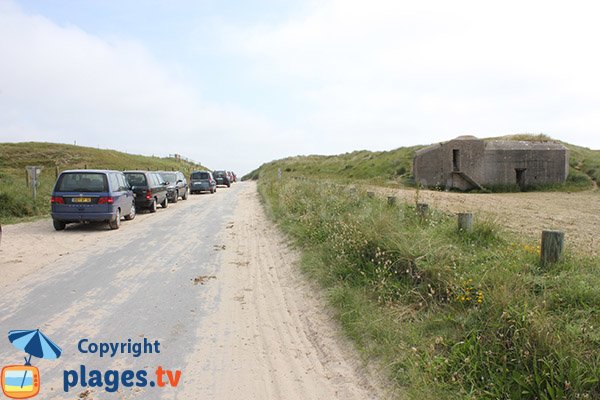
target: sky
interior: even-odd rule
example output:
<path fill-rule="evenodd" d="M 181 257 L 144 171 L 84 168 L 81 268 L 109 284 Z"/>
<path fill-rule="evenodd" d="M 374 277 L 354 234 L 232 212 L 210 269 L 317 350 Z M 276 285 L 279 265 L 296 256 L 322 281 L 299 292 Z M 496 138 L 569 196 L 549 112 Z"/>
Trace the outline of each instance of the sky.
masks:
<path fill-rule="evenodd" d="M 364 149 L 376 151 L 443 141 L 465 134 L 487 137 L 521 133 L 540 133 L 577 145 L 600 150 L 600 53 L 598 49 L 600 4 L 596 1 L 478 0 L 366 0 L 143 0 L 0 0 L 0 142 L 37 141 L 68 143 L 159 156 L 177 153 L 215 169 L 228 169 L 243 174 L 270 160 L 301 154 L 336 154 Z"/>

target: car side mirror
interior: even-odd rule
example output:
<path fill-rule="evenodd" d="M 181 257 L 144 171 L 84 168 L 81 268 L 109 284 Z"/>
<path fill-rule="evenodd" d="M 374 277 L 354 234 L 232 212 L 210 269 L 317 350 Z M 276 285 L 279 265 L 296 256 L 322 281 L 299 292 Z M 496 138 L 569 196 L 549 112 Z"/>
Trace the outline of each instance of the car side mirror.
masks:
<path fill-rule="evenodd" d="M 180 179 L 179 180 L 178 179 L 176 183 L 180 183 L 184 181 Z"/>
<path fill-rule="evenodd" d="M 167 181 L 160 183 L 163 185 L 167 185 L 170 183 Z"/>

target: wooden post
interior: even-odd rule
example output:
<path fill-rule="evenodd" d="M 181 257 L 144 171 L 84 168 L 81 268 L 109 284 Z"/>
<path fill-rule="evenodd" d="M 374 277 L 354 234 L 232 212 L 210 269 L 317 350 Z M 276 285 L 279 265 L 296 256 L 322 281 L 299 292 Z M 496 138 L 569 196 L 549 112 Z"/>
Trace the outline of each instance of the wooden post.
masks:
<path fill-rule="evenodd" d="M 562 256 L 564 248 L 564 232 L 560 231 L 552 230 L 542 230 L 541 248 L 541 252 L 540 256 L 541 266 L 545 267 L 551 264 L 558 262 Z"/>
<path fill-rule="evenodd" d="M 373 198 L 375 197 L 375 193 L 372 191 L 368 191 L 367 194 L 368 197 Z"/>
<path fill-rule="evenodd" d="M 58 177 L 59 173 L 59 169 L 57 165 L 55 167 L 55 181 Z"/>
<path fill-rule="evenodd" d="M 461 231 L 467 232 L 471 232 L 473 227 L 473 214 L 471 213 L 458 213 L 458 230 Z"/>
<path fill-rule="evenodd" d="M 389 196 L 388 195 L 387 200 L 388 205 L 392 206 L 396 204 L 396 200 L 397 200 L 396 196 Z"/>
<path fill-rule="evenodd" d="M 427 217 L 429 213 L 429 205 L 426 203 L 417 203 L 417 205 L 416 209 L 418 214 L 422 219 L 427 218 Z"/>
<path fill-rule="evenodd" d="M 25 173 L 26 183 L 26 187 L 29 188 L 30 186 L 29 178 L 29 174 L 26 168 Z"/>

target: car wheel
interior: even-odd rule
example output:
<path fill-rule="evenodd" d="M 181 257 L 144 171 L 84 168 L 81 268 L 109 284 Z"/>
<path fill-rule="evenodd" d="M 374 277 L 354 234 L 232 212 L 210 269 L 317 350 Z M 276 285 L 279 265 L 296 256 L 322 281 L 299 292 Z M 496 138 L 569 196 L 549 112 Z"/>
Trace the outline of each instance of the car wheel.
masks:
<path fill-rule="evenodd" d="M 151 205 L 149 209 L 150 213 L 155 213 L 157 210 L 157 203 L 155 198 L 154 198 Z"/>
<path fill-rule="evenodd" d="M 175 195 L 172 201 L 173 203 L 177 203 L 178 202 L 179 192 L 177 191 L 176 190 Z"/>
<path fill-rule="evenodd" d="M 227 187 L 230 188 L 231 184 L 229 183 L 228 182 Z"/>
<path fill-rule="evenodd" d="M 109 221 L 109 226 L 111 230 L 114 230 L 119 229 L 121 220 L 121 214 L 120 209 L 117 209 L 117 211 L 115 219 L 111 221 Z"/>
<path fill-rule="evenodd" d="M 182 200 L 187 200 L 188 196 L 188 190 L 186 187 L 186 189 L 183 196 L 182 195 Z"/>
<path fill-rule="evenodd" d="M 162 209 L 163 208 L 167 208 L 168 206 L 168 199 L 166 196 L 164 200 L 161 204 Z"/>
<path fill-rule="evenodd" d="M 131 207 L 130 213 L 127 215 L 125 217 L 126 220 L 133 220 L 135 218 L 136 214 L 135 203 L 133 203 Z"/>
<path fill-rule="evenodd" d="M 55 230 L 60 231 L 65 229 L 66 227 L 66 223 L 63 222 L 58 220 L 53 220 L 53 225 Z"/>

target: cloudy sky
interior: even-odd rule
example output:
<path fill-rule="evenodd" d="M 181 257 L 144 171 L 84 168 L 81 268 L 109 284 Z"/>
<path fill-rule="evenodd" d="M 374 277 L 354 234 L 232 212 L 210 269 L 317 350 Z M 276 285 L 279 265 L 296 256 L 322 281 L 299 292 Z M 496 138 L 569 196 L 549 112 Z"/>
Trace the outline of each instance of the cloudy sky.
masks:
<path fill-rule="evenodd" d="M 600 149 L 600 53 L 598 49 L 600 4 L 596 1 L 371 0 L 135 0 L 0 0 L 0 141 L 45 141 L 77 144 L 151 155 L 183 154 L 210 167 L 233 169 L 242 174 L 271 159 L 300 154 L 334 154 L 361 149 L 382 150 L 446 140 L 465 133 L 483 137 L 520 133 L 544 133 L 555 138 L 591 148 Z"/>

